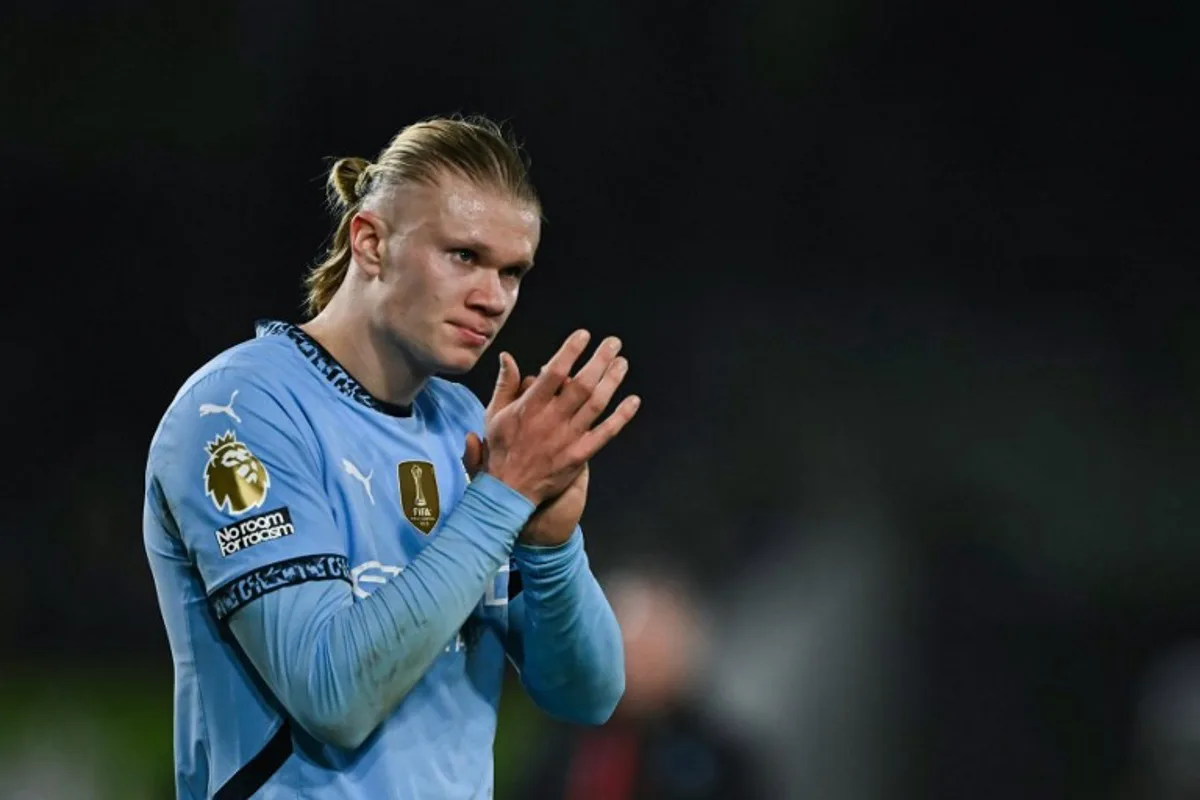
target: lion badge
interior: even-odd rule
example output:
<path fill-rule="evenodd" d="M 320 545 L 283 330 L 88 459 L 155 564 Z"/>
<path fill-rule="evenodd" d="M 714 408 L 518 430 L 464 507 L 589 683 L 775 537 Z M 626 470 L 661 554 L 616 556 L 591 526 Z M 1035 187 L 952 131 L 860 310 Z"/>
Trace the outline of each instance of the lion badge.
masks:
<path fill-rule="evenodd" d="M 236 515 L 263 505 L 270 486 L 270 479 L 266 468 L 248 448 L 245 444 L 237 441 L 233 431 L 228 431 L 209 444 L 205 448 L 209 455 L 204 474 L 205 490 L 217 509 L 231 515 Z"/>

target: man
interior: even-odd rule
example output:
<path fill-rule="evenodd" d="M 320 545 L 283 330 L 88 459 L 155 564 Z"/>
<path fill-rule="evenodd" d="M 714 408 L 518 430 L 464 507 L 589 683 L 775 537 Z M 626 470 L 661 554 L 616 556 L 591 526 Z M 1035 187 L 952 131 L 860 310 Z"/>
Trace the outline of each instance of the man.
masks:
<path fill-rule="evenodd" d="M 589 335 L 577 330 L 536 376 L 521 380 L 515 360 L 502 353 L 499 380 L 487 412 L 468 390 L 434 376 L 470 370 L 506 321 L 540 240 L 540 209 L 518 148 L 487 120 L 435 119 L 402 130 L 374 163 L 342 158 L 330 173 L 331 197 L 343 212 L 327 257 L 308 278 L 311 319 L 307 324 L 259 323 L 257 337 L 220 355 L 186 381 L 154 435 L 147 468 L 145 541 L 176 669 L 176 793 L 185 798 L 483 798 L 492 794 L 492 748 L 505 656 L 517 666 L 528 694 L 548 713 L 573 722 L 599 724 L 608 718 L 624 690 L 620 629 L 588 566 L 578 525 L 586 497 L 589 459 L 628 423 L 640 402 L 631 396 L 600 420 L 628 369 L 617 339 L 608 338 L 573 376 Z"/>

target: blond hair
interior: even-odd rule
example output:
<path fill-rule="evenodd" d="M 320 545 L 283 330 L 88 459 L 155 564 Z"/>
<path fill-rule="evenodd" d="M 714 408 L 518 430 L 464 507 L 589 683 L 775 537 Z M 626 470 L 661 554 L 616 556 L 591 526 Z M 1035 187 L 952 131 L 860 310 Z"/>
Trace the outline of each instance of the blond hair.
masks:
<path fill-rule="evenodd" d="M 351 258 L 350 223 L 367 200 L 381 191 L 407 183 L 433 185 L 443 172 L 449 171 L 480 185 L 501 190 L 541 212 L 540 202 L 528 176 L 528 161 L 524 152 L 511 133 L 489 119 L 479 116 L 463 117 L 455 116 L 428 119 L 405 127 L 390 141 L 374 163 L 355 157 L 340 158 L 332 165 L 327 180 L 327 195 L 331 211 L 340 217 L 323 260 L 312 268 L 306 277 L 307 309 L 314 316 L 326 307 L 345 278 Z"/>

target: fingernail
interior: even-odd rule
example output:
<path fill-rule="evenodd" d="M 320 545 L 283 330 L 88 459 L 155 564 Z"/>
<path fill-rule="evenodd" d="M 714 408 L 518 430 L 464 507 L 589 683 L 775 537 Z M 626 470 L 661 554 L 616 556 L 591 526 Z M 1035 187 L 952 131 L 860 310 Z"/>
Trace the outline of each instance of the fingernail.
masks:
<path fill-rule="evenodd" d="M 637 396 L 633 396 L 631 399 L 631 407 L 635 410 L 639 408 L 641 403 L 641 398 Z"/>
<path fill-rule="evenodd" d="M 620 350 L 622 343 L 620 339 L 615 337 L 610 340 L 608 346 L 609 350 L 614 353 Z"/>
<path fill-rule="evenodd" d="M 585 343 L 590 337 L 590 333 L 584 329 L 580 329 L 574 333 L 572 338 L 578 343 Z"/>

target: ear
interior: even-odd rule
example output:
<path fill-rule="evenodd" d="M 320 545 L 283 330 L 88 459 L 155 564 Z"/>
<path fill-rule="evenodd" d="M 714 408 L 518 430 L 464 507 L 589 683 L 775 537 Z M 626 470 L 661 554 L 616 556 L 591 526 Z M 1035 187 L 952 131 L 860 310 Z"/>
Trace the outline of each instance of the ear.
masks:
<path fill-rule="evenodd" d="M 386 238 L 386 232 L 382 220 L 369 211 L 359 211 L 350 221 L 349 243 L 353 258 L 368 275 L 376 276 L 380 273 L 382 265 L 383 245 Z"/>

